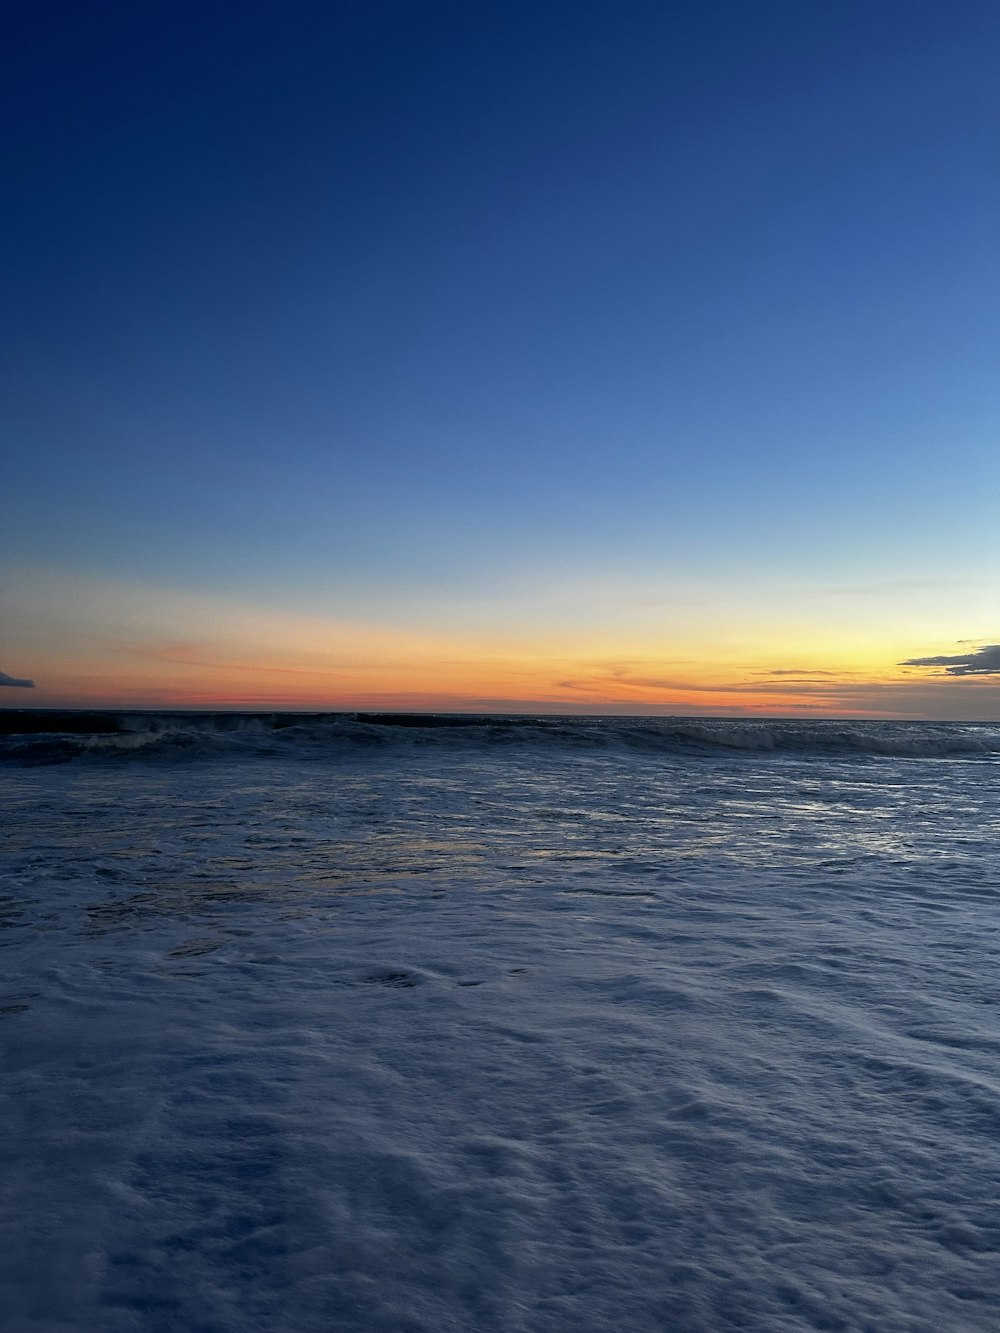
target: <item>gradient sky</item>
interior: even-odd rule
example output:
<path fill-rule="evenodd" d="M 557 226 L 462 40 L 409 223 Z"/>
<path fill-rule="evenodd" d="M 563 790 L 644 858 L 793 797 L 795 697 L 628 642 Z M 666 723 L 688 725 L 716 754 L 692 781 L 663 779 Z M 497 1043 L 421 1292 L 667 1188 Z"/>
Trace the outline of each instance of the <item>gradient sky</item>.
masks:
<path fill-rule="evenodd" d="M 1000 8 L 994 0 L 687 0 L 683 3 L 314 3 L 14 2 L 3 55 L 3 443 L 0 455 L 0 705 L 367 707 L 1000 717 L 1000 412 Z"/>

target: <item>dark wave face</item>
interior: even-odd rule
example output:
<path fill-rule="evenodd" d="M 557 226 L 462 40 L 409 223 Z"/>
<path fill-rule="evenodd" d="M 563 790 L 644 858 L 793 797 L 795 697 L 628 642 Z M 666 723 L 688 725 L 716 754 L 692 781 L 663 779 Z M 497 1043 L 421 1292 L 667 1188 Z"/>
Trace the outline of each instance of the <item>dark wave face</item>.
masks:
<path fill-rule="evenodd" d="M 696 756 L 729 753 L 911 757 L 951 759 L 987 759 L 1000 754 L 1000 723 L 937 723 L 905 721 L 599 717 L 365 713 L 120 712 L 9 710 L 0 713 L 0 762 L 33 765 L 75 761 L 188 760 L 282 755 L 319 758 L 377 748 L 399 751 L 418 746 L 467 751 L 482 748 L 515 747 L 519 749 L 624 751 L 633 754 Z"/>

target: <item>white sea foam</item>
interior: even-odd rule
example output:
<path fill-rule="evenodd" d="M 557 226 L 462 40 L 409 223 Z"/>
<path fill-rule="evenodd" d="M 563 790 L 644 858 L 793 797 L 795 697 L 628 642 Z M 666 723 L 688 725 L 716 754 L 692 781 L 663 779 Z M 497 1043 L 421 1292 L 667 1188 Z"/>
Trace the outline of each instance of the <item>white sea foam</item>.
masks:
<path fill-rule="evenodd" d="M 970 758 L 912 757 L 915 729 L 900 728 L 901 757 L 871 743 L 894 732 L 841 723 L 836 744 L 815 745 L 813 723 L 761 725 L 775 746 L 728 744 L 741 724 L 639 723 L 597 735 L 591 722 L 539 723 L 541 742 L 495 724 L 422 730 L 348 719 L 231 731 L 176 763 L 76 754 L 71 763 L 1 770 L 4 970 L 0 993 L 4 1115 L 0 1280 L 9 1333 L 420 1331 L 849 1330 L 907 1333 L 993 1329 L 1000 1296 L 1000 1218 L 995 1185 L 1000 1099 L 994 989 L 999 946 L 996 762 L 988 738 Z M 329 745 L 317 727 L 370 739 Z M 916 733 L 925 749 L 960 729 Z"/>
<path fill-rule="evenodd" d="M 1000 724 L 749 720 L 666 718 L 519 717 L 498 715 L 154 713 L 110 714 L 25 712 L 0 712 L 0 762 L 55 763 L 86 757 L 113 758 L 132 753 L 147 759 L 212 759 L 227 755 L 322 755 L 377 746 L 399 750 L 429 746 L 466 752 L 497 746 L 539 750 L 617 750 L 679 754 L 734 750 L 805 754 L 883 755 L 918 758 L 1000 756 Z M 17 718 L 28 718 L 32 724 L 19 731 Z"/>

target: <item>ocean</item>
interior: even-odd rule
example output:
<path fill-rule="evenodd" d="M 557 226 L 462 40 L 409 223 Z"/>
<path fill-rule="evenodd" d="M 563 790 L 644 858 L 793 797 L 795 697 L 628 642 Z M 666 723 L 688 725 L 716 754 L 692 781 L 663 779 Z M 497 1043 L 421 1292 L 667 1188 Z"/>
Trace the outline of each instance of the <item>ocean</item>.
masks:
<path fill-rule="evenodd" d="M 5 1333 L 596 1333 L 600 1330 L 934 1333 L 1000 1329 L 1000 725 L 863 721 L 249 714 L 56 714 L 0 712 L 0 1107 L 0 1305 Z"/>

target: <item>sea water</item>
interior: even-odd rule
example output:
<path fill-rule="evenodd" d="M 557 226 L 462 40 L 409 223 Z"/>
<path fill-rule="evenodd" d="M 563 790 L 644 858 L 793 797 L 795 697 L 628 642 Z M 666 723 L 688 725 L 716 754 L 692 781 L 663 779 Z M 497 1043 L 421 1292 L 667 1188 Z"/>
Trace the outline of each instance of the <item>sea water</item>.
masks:
<path fill-rule="evenodd" d="M 1000 817 L 1000 726 L 863 722 L 141 715 L 31 722 L 0 739 L 0 1108 L 0 1308 L 6 1333 L 330 1333 L 586 1333 L 599 1330 L 860 1330 L 939 1333 L 1000 1328 Z"/>

